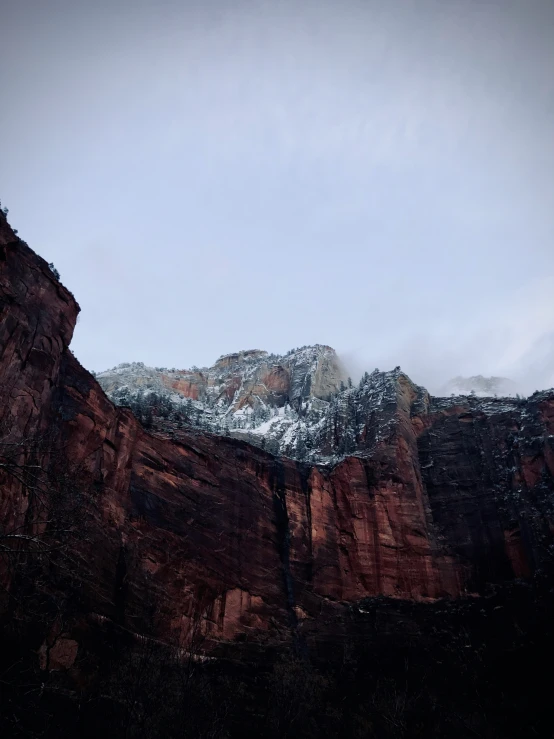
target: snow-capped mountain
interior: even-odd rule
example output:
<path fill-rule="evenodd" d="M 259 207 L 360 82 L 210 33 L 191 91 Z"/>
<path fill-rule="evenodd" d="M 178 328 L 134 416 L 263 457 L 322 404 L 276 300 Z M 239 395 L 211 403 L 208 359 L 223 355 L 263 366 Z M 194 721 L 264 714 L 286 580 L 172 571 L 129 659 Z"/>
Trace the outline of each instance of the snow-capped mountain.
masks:
<path fill-rule="evenodd" d="M 365 373 L 356 387 L 348 377 L 335 351 L 330 346 L 316 345 L 293 350 L 284 355 L 269 354 L 260 350 L 243 351 L 220 357 L 212 367 L 183 370 L 147 366 L 139 362 L 123 364 L 97 375 L 97 380 L 116 405 L 129 406 L 145 426 L 157 431 L 178 437 L 180 430 L 192 428 L 242 439 L 276 454 L 322 464 L 332 464 L 345 455 L 373 453 L 380 442 L 389 439 L 399 424 L 398 407 L 403 406 L 409 419 L 412 407 L 442 408 L 440 398 L 432 399 L 425 389 L 416 385 L 397 366 L 393 371 Z M 492 397 L 514 395 L 511 381 L 502 378 L 456 378 L 447 385 L 442 395 L 472 395 L 478 403 L 489 402 L 479 399 L 486 397 L 496 406 L 503 401 Z M 504 397 L 506 403 L 518 402 Z"/>
<path fill-rule="evenodd" d="M 276 453 L 286 453 L 290 456 L 304 456 L 300 448 L 309 443 L 307 429 L 314 431 L 336 398 L 351 385 L 334 350 L 323 344 L 293 350 L 284 355 L 277 355 L 258 350 L 242 351 L 220 357 L 212 367 L 181 370 L 146 366 L 141 362 L 125 363 L 97 375 L 98 382 L 116 404 L 130 406 L 145 425 L 165 429 L 195 426 L 212 432 L 235 436 L 263 446 Z"/>
<path fill-rule="evenodd" d="M 175 400 L 182 398 L 197 401 L 206 409 L 212 409 L 216 416 L 235 414 L 242 411 L 244 416 L 268 405 L 280 407 L 288 403 L 295 405 L 310 398 L 328 399 L 338 391 L 342 382 L 346 379 L 344 371 L 334 350 L 329 346 L 317 345 L 293 350 L 282 356 L 259 350 L 242 351 L 220 357 L 212 367 L 181 370 L 158 367 L 147 367 L 141 362 L 125 363 L 97 375 L 98 379 L 106 392 L 120 394 L 126 390 L 132 392 L 140 390 L 167 393 L 177 396 Z"/>

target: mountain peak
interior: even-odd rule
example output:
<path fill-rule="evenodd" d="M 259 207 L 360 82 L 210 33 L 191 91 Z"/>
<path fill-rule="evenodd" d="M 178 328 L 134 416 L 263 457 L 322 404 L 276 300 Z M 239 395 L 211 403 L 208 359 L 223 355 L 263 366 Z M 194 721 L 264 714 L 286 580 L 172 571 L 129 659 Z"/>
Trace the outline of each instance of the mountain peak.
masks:
<path fill-rule="evenodd" d="M 220 356 L 213 366 L 215 367 L 228 367 L 234 365 L 268 356 L 268 352 L 263 350 L 253 349 L 249 350 L 245 350 Z"/>

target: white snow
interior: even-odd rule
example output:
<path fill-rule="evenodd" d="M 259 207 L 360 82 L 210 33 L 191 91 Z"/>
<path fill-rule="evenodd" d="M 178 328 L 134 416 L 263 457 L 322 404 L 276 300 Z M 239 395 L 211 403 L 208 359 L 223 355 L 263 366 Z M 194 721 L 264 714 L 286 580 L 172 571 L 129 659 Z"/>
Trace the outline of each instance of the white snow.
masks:
<path fill-rule="evenodd" d="M 140 396 L 147 398 L 154 394 L 168 400 L 173 412 L 182 412 L 185 422 L 216 433 L 229 433 L 256 444 L 267 443 L 267 449 L 286 455 L 326 463 L 334 463 L 347 453 L 370 453 L 371 446 L 388 437 L 397 423 L 398 379 L 403 376 L 399 367 L 388 372 L 372 371 L 358 387 L 339 390 L 328 400 L 305 394 L 305 389 L 318 371 L 325 371 L 326 362 L 335 356 L 332 348 L 322 345 L 299 348 L 282 356 L 260 352 L 253 354 L 241 352 L 221 358 L 213 367 L 189 370 L 171 370 L 146 366 L 141 362 L 124 363 L 98 374 L 97 379 L 116 403 L 131 404 Z M 481 397 L 481 392 L 471 396 L 430 398 L 425 390 L 414 386 L 421 399 L 421 408 L 434 412 L 458 404 L 465 409 L 490 415 L 514 411 L 520 401 L 510 398 Z M 269 390 L 264 378 L 280 366 L 290 375 L 292 383 L 290 398 Z M 194 401 L 167 384 L 178 378 L 184 378 L 198 389 L 199 399 Z M 483 388 L 490 389 L 489 380 L 501 380 L 505 378 L 481 378 Z M 233 359 L 227 366 L 220 366 L 221 360 L 229 357 Z M 362 430 L 367 441 L 361 441 Z"/>

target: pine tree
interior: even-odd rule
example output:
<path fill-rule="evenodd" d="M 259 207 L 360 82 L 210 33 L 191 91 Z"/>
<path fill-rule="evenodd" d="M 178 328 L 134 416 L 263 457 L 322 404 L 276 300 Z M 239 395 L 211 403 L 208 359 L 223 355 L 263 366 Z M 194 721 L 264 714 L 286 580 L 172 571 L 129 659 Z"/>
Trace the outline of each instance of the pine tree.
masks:
<path fill-rule="evenodd" d="M 153 424 L 153 415 L 151 406 L 147 406 L 144 411 L 142 415 L 142 422 L 143 426 L 147 428 L 151 428 Z"/>

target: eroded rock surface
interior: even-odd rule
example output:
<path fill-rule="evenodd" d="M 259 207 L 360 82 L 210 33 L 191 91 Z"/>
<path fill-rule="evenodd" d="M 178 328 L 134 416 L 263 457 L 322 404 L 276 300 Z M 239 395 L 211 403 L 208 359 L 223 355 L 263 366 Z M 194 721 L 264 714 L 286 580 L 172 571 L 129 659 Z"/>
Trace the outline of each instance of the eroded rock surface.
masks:
<path fill-rule="evenodd" d="M 197 618 L 212 647 L 248 637 L 249 643 L 286 641 L 293 634 L 315 640 L 334 614 L 369 596 L 382 595 L 422 601 L 483 591 L 487 584 L 529 575 L 539 567 L 553 541 L 554 391 L 539 393 L 526 400 L 461 398 L 433 399 L 400 371 L 373 374 L 360 388 L 345 391 L 330 424 L 321 426 L 320 448 L 341 449 L 340 462 L 320 466 L 277 457 L 237 439 L 184 429 L 173 435 L 146 431 L 129 409 L 116 407 L 68 349 L 79 308 L 71 294 L 57 280 L 44 261 L 15 236 L 0 216 L 0 422 L 4 439 L 32 439 L 48 433 L 78 476 L 86 522 L 74 558 L 80 574 L 79 606 L 82 619 L 118 623 L 134 633 L 150 633 L 161 639 L 186 641 Z M 25 528 L 30 497 L 17 479 L 0 471 L 0 519 L 3 533 Z M 295 386 L 294 367 L 285 368 L 286 379 L 268 366 L 263 382 L 268 392 L 302 395 L 307 388 Z M 78 637 L 66 631 L 53 655 L 62 667 L 72 662 Z M 189 377 L 179 380 L 192 398 L 199 383 Z M 9 572 L 3 569 L 3 586 L 10 588 Z M 310 392 L 319 386 L 316 370 Z"/>

